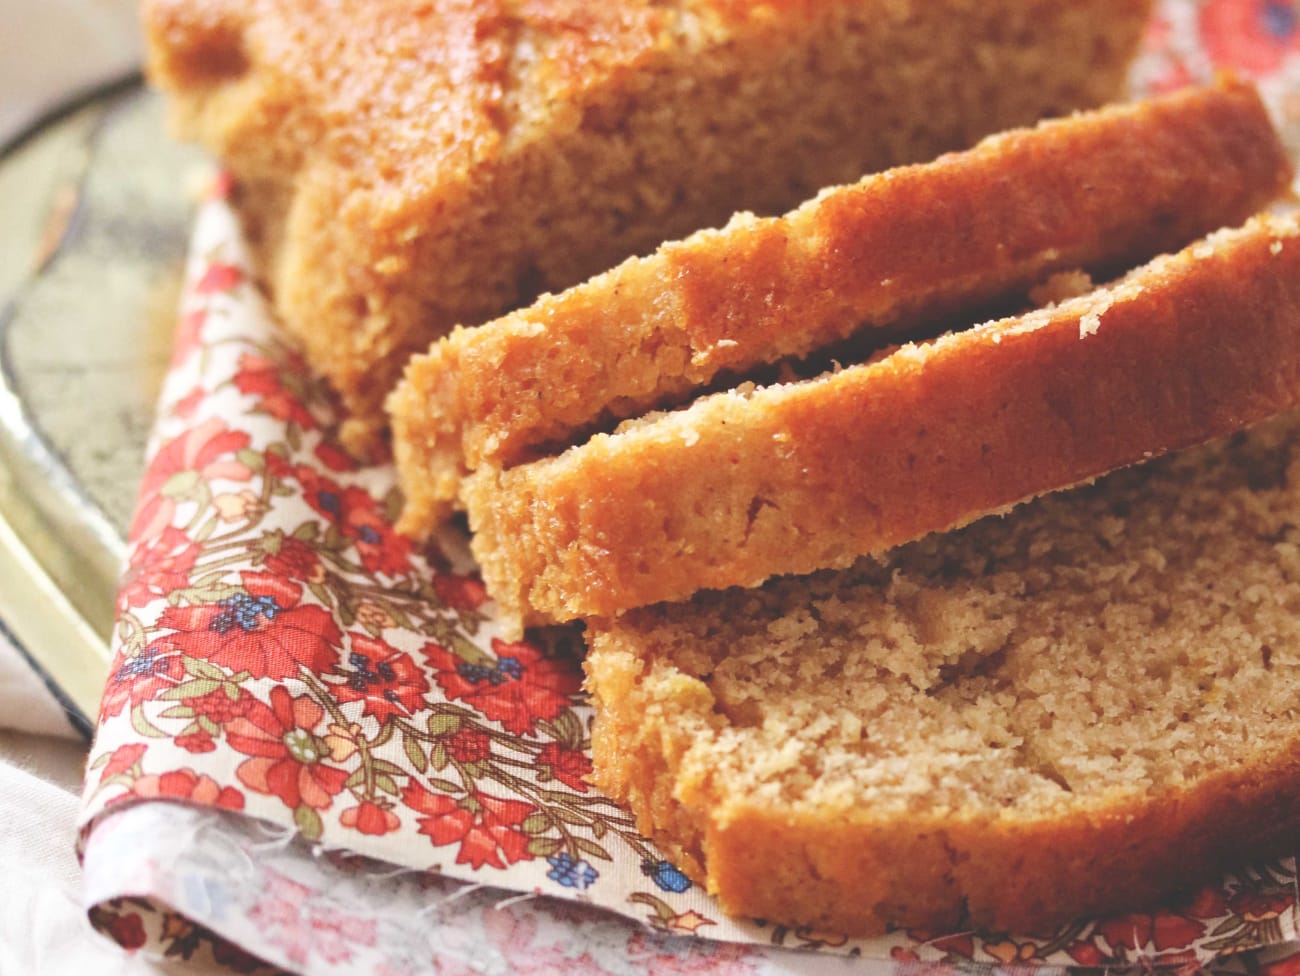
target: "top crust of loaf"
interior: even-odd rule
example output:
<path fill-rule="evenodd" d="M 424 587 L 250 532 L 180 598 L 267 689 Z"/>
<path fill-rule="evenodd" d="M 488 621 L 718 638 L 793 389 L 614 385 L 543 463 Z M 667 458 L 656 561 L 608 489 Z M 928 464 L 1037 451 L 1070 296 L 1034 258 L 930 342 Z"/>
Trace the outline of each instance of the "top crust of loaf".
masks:
<path fill-rule="evenodd" d="M 970 151 L 868 177 L 853 185 L 831 189 L 780 219 L 738 215 L 722 230 L 703 231 L 477 329 L 460 329 L 412 361 L 390 402 L 398 468 L 406 503 L 400 529 L 425 535 L 450 508 L 463 474 L 484 464 L 508 469 L 548 444 L 562 444 L 610 417 L 628 417 L 682 398 L 726 371 L 735 373 L 790 357 L 800 357 L 859 332 L 888 339 L 988 301 L 1024 291 L 1051 273 L 1064 268 L 1121 269 L 1176 248 L 1220 226 L 1238 224 L 1280 194 L 1292 178 L 1290 162 L 1253 87 L 1224 78 L 1216 88 L 1195 89 L 991 137 Z"/>
<path fill-rule="evenodd" d="M 354 422 L 343 433 L 357 444 L 383 427 L 382 404 L 408 356 L 459 323 L 475 325 L 547 289 L 562 288 L 743 208 L 779 213 L 823 186 L 858 178 L 861 173 L 972 143 L 986 133 L 1115 97 L 1150 6 L 1149 0 L 1042 0 L 994 5 L 960 0 L 672 0 L 337 0 L 145 0 L 150 76 L 173 94 L 173 118 L 182 133 L 215 149 L 240 179 L 240 203 L 283 320 L 304 345 L 308 360 L 341 394 Z"/>
<path fill-rule="evenodd" d="M 577 0 L 342 0 L 324 7 L 315 0 L 146 0 L 142 10 L 150 41 L 150 75 L 169 89 L 237 102 L 241 86 L 291 129 L 262 150 L 281 157 L 257 160 L 262 165 L 300 165 L 305 157 L 323 155 L 348 170 L 357 184 L 380 183 L 395 203 L 423 195 L 437 185 L 465 181 L 481 165 L 538 139 L 565 121 L 554 114 L 655 59 L 666 46 L 688 44 L 701 49 L 779 17 L 792 25 L 844 0 L 773 5 L 703 0 L 662 4 L 644 0 L 592 3 Z M 206 104 L 180 117 L 189 128 L 254 122 L 236 114 L 240 105 L 220 117 Z M 403 218 L 400 206 L 374 212 L 377 228 Z M 236 131 L 213 131 L 219 141 L 239 138 Z"/>
<path fill-rule="evenodd" d="M 465 483 L 474 548 L 489 588 L 505 611 L 531 620 L 613 615 L 638 605 L 687 597 L 699 589 L 756 584 L 773 575 L 849 565 L 854 558 L 1000 510 L 1042 492 L 1077 484 L 1117 467 L 1208 439 L 1289 408 L 1300 395 L 1300 250 L 1296 220 L 1263 217 L 1143 266 L 1115 286 L 1025 316 L 988 323 L 808 381 L 712 395 L 683 410 L 638 421 L 557 456 L 502 472 L 482 468 Z"/>

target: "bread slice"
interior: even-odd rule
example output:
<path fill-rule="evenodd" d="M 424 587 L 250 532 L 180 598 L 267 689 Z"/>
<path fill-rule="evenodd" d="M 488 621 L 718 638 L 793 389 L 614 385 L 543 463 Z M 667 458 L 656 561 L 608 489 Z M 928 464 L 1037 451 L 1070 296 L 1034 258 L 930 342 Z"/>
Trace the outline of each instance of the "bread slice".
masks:
<path fill-rule="evenodd" d="M 1143 907 L 1179 888 L 1265 856 L 1292 851 L 1300 819 L 1300 415 L 1287 415 L 1244 434 L 1117 473 L 1092 486 L 1040 499 L 1008 516 L 926 539 L 841 572 L 773 581 L 760 589 L 700 594 L 694 601 L 639 610 L 589 628 L 588 682 L 596 709 L 592 750 L 599 787 L 635 811 L 639 827 L 732 913 L 825 930 L 872 934 L 893 923 L 939 932 L 968 927 L 1041 933 L 1074 916 Z"/>
<path fill-rule="evenodd" d="M 801 0 L 777 3 L 730 0 L 282 0 L 144 0 L 151 79 L 173 95 L 173 122 L 183 136 L 200 140 L 221 156 L 239 179 L 277 307 L 314 367 L 329 379 L 354 417 L 343 433 L 355 447 L 369 442 L 383 425 L 382 403 L 408 357 L 457 323 L 480 323 L 541 292 L 569 285 L 742 209 L 777 214 L 827 185 L 969 144 L 988 133 L 1117 97 L 1149 11 L 1151 0 Z"/>
<path fill-rule="evenodd" d="M 1027 315 L 985 324 L 807 381 L 716 393 L 683 410 L 635 421 L 557 456 L 503 471 L 482 467 L 464 483 L 475 553 L 490 591 L 505 614 L 528 622 L 612 615 L 636 606 L 688 597 L 699 589 L 755 585 L 774 575 L 848 566 L 858 556 L 882 550 L 1167 451 L 1207 440 L 1300 403 L 1300 226 L 1295 219 L 1261 217 L 1149 263 L 1114 285 Z"/>
<path fill-rule="evenodd" d="M 1240 223 L 1282 192 L 1292 176 L 1288 158 L 1253 87 L 1224 79 L 1217 88 L 1196 89 L 992 137 L 967 152 L 865 178 L 856 184 L 827 191 L 780 219 L 737 215 L 724 229 L 701 232 L 480 328 L 456 331 L 411 362 L 391 402 L 396 460 L 406 501 L 401 528 L 426 535 L 448 511 L 464 473 L 483 464 L 509 468 L 549 444 L 564 444 L 598 424 L 680 400 L 719 376 L 810 353 L 858 332 L 895 338 L 977 304 L 1024 292 L 1053 271 L 1077 267 L 1118 270 L 1179 247 L 1218 227 Z"/>

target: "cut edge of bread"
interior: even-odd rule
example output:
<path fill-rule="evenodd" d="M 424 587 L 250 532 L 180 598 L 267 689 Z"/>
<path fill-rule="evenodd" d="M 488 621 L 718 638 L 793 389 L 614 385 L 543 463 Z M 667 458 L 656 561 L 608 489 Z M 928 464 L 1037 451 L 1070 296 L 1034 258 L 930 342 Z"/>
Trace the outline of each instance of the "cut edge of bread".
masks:
<path fill-rule="evenodd" d="M 406 499 L 399 529 L 423 536 L 451 511 L 463 475 L 482 465 L 506 469 L 624 418 L 680 402 L 716 380 L 808 355 L 852 337 L 880 344 L 922 332 L 969 309 L 1018 298 L 1055 273 L 1078 267 L 1113 273 L 1247 217 L 1281 193 L 1292 178 L 1290 162 L 1253 87 L 1224 75 L 1215 87 L 1192 89 L 991 136 L 972 150 L 866 177 L 857 183 L 829 189 L 781 218 L 738 215 L 725 227 L 695 234 L 476 329 L 459 329 L 408 364 L 404 378 L 389 399 L 399 477 Z"/>
<path fill-rule="evenodd" d="M 685 409 L 633 421 L 559 455 L 503 471 L 483 467 L 464 483 L 474 549 L 488 585 L 506 616 L 527 623 L 616 614 L 636 606 L 688 597 L 697 590 L 755 585 L 774 575 L 838 567 L 931 532 L 948 530 L 1036 495 L 1086 481 L 1113 469 L 1206 440 L 1287 409 L 1300 397 L 1300 251 L 1296 218 L 1263 215 L 1136 269 L 1118 283 L 1054 307 L 903 347 L 874 361 L 802 382 L 713 394 Z"/>
<path fill-rule="evenodd" d="M 592 740 L 596 782 L 731 912 L 832 931 L 869 935 L 893 924 L 944 932 L 963 927 L 1034 934 L 1089 913 L 1144 909 L 1174 891 L 1257 856 L 1275 856 L 1300 824 L 1300 717 L 1288 677 L 1300 663 L 1300 414 L 1293 412 L 1213 443 L 1115 474 L 1093 486 L 1041 499 L 1009 516 L 924 540 L 842 570 L 775 580 L 756 590 L 732 589 L 588 622 L 587 684 L 597 711 Z"/>

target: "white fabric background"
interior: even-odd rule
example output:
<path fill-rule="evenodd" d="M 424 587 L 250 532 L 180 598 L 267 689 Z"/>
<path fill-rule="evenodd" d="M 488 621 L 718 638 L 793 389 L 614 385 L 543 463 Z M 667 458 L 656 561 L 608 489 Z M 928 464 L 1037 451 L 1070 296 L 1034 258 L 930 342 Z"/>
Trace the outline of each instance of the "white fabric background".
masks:
<path fill-rule="evenodd" d="M 86 744 L 77 737 L 52 697 L 9 642 L 0 636 L 0 976 L 139 976 L 143 974 L 202 972 L 192 966 L 160 966 L 122 951 L 92 930 L 82 909 L 80 871 L 74 855 L 74 825 Z M 59 102 L 131 68 L 139 59 L 134 0 L 0 0 L 0 144 Z"/>
<path fill-rule="evenodd" d="M 35 735 L 65 738 L 75 735 L 57 703 L 17 651 L 0 631 L 0 728 L 21 730 Z"/>

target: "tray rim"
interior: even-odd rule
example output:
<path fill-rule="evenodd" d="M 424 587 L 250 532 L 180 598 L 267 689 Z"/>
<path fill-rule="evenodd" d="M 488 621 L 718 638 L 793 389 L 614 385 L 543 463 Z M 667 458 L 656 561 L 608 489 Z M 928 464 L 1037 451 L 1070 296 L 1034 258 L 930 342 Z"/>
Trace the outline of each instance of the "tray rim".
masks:
<path fill-rule="evenodd" d="M 94 733 L 94 721 L 111 657 L 108 637 L 113 622 L 60 585 L 57 571 L 38 553 L 58 550 L 97 567 L 98 577 L 116 579 L 127 545 L 100 505 L 84 491 L 19 395 L 6 345 L 10 328 L 31 288 L 62 259 L 84 213 L 84 200 L 79 194 L 51 252 L 37 260 L 0 303 L 0 457 L 14 490 L 0 494 L 0 604 L 0 637 L 15 647 L 62 706 L 74 728 L 88 740 Z M 143 76 L 137 68 L 71 94 L 34 118 L 0 147 L 0 167 L 55 126 L 96 105 L 104 105 L 105 114 L 91 122 L 91 138 L 111 115 L 113 103 L 143 89 Z M 74 164 L 72 182 L 80 187 L 93 161 L 93 150 Z M 69 544 L 67 528 L 88 551 L 78 557 Z"/>

